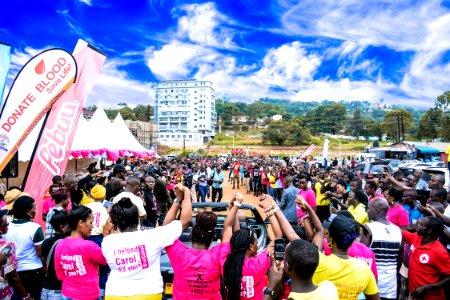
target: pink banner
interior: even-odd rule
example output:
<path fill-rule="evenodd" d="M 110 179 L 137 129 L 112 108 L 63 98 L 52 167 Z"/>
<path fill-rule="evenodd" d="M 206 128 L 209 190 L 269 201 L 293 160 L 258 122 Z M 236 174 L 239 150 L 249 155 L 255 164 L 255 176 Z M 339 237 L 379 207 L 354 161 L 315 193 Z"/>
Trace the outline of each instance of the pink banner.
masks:
<path fill-rule="evenodd" d="M 32 157 L 28 169 L 24 190 L 32 196 L 36 201 L 37 214 L 36 221 L 41 222 L 42 208 L 42 199 L 51 184 L 54 175 L 63 175 L 67 165 L 73 140 L 77 127 L 78 122 L 88 95 L 101 73 L 106 56 L 88 45 L 84 41 L 79 41 L 75 50 L 80 50 L 74 55 L 78 68 L 78 72 L 76 82 L 60 99 L 53 107 L 50 112 L 46 123 Z"/>
<path fill-rule="evenodd" d="M 315 147 L 315 146 L 316 145 L 312 144 L 302 153 L 301 158 L 305 158 L 312 153 Z"/>

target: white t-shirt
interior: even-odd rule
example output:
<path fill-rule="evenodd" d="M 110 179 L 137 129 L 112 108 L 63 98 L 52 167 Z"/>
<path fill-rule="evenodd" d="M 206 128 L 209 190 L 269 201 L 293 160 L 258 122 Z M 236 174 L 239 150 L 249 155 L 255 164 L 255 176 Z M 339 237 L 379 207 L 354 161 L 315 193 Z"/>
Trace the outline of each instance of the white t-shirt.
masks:
<path fill-rule="evenodd" d="M 129 232 L 107 235 L 102 242 L 102 251 L 111 270 L 106 286 L 105 294 L 111 296 L 126 296 L 158 294 L 163 292 L 163 280 L 160 271 L 160 261 L 161 251 L 167 246 L 171 245 L 178 239 L 182 232 L 182 225 L 180 221 L 172 221 L 170 224 L 158 227 L 150 230 Z"/>
<path fill-rule="evenodd" d="M 18 220 L 9 220 L 10 226 L 9 224 L 8 233 L 3 236 L 4 240 L 14 243 L 16 247 L 16 256 L 18 263 L 17 272 L 24 271 L 34 270 L 42 267 L 42 262 L 36 251 L 35 246 L 41 245 L 44 241 L 44 237 L 42 229 L 39 224 L 30 221 Z"/>
<path fill-rule="evenodd" d="M 146 213 L 144 206 L 144 202 L 143 202 L 142 198 L 139 197 L 130 192 L 121 192 L 116 196 L 114 197 L 112 202 L 115 204 L 116 203 L 122 199 L 124 197 L 130 198 L 130 199 L 137 207 L 139 212 L 139 216 L 141 217 L 147 214 Z"/>
<path fill-rule="evenodd" d="M 102 235 L 103 233 L 103 228 L 107 221 L 109 217 L 109 215 L 106 209 L 101 202 L 92 202 L 84 205 L 92 210 L 93 218 L 94 216 L 93 227 L 91 233 L 91 235 Z"/>
<path fill-rule="evenodd" d="M 448 205 L 445 210 L 444 215 L 449 218 L 450 218 L 450 205 Z M 450 226 L 444 225 L 447 230 L 450 230 Z M 450 244 L 447 244 L 447 249 L 449 249 L 450 251 Z"/>

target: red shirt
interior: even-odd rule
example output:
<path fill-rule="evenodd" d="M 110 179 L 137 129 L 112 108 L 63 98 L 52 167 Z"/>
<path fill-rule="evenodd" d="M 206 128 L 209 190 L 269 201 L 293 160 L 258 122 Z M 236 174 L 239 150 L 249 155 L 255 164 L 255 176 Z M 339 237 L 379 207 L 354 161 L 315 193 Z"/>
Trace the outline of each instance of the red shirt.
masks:
<path fill-rule="evenodd" d="M 441 243 L 437 240 L 432 243 L 425 245 L 420 245 L 423 237 L 415 233 L 410 233 L 404 230 L 402 232 L 405 241 L 411 246 L 410 253 L 408 275 L 409 285 L 408 287 L 411 294 L 417 287 L 438 282 L 441 280 L 442 276 L 450 276 L 450 255 Z M 438 300 L 445 299 L 444 289 L 428 291 L 425 295 L 424 300 Z"/>

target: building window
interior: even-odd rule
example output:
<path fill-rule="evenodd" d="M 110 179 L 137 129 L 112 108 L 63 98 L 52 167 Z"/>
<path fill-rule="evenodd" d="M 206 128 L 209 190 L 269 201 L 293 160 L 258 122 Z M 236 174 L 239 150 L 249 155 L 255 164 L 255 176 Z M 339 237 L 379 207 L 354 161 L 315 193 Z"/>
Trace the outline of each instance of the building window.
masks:
<path fill-rule="evenodd" d="M 192 135 L 189 135 L 189 138 L 192 138 Z"/>

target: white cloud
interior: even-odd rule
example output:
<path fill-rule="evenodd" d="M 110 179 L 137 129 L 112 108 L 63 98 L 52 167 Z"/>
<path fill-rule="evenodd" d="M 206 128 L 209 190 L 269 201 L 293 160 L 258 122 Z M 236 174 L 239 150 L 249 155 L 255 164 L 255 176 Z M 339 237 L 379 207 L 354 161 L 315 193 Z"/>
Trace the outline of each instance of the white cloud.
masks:
<path fill-rule="evenodd" d="M 89 6 L 92 6 L 92 0 L 76 0 L 79 2 Z"/>
<path fill-rule="evenodd" d="M 223 48 L 236 48 L 236 45 L 232 42 L 233 32 L 225 26 L 228 22 L 227 17 L 220 13 L 212 2 L 202 4 L 197 4 L 183 5 L 180 9 L 175 11 L 175 17 L 180 12 L 186 15 L 179 16 L 178 23 L 178 30 L 176 35 L 180 39 L 188 38 L 191 42 L 202 45 L 207 46 Z"/>
<path fill-rule="evenodd" d="M 90 105 L 94 104 L 100 107 L 106 108 L 111 107 L 115 107 L 117 103 L 125 102 L 131 106 L 139 104 L 153 104 L 153 90 L 150 83 L 144 83 L 130 78 L 127 73 L 118 69 L 118 67 L 131 63 L 130 61 L 121 59 L 107 59 L 104 65 L 102 73 L 93 89 L 89 95 L 87 100 L 86 105 Z"/>

